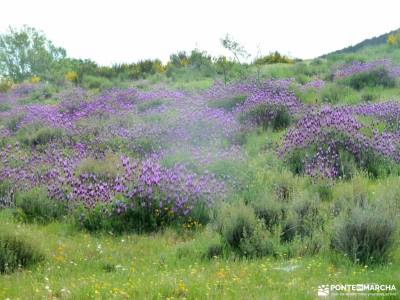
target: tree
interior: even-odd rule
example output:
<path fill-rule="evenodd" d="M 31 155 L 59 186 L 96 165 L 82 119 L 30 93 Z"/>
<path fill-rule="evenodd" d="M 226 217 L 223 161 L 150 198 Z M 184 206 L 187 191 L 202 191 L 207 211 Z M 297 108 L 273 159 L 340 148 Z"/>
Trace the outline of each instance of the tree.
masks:
<path fill-rule="evenodd" d="M 238 69 L 239 73 L 239 76 L 243 79 L 247 77 L 248 69 L 248 64 L 244 63 L 242 63 L 240 59 L 247 58 L 250 56 L 244 48 L 244 47 L 240 45 L 237 41 L 233 40 L 228 34 L 222 39 L 221 38 L 221 43 L 223 47 L 231 52 L 235 58 L 237 62 Z"/>
<path fill-rule="evenodd" d="M 43 78 L 49 79 L 52 65 L 55 62 L 66 57 L 66 53 L 65 49 L 59 47 L 55 47 L 52 42 L 47 39 L 43 33 L 25 25 L 20 30 L 10 27 L 7 33 L 0 35 L 0 75 L 8 77 L 17 82 L 20 82 L 32 76 L 39 76 Z"/>
<path fill-rule="evenodd" d="M 186 52 L 185 51 L 181 51 L 170 55 L 170 61 L 169 59 L 170 65 L 171 65 L 177 68 L 186 67 L 188 64 L 188 56 Z"/>
<path fill-rule="evenodd" d="M 233 40 L 231 36 L 228 35 L 230 34 L 226 34 L 226 35 L 222 40 L 221 38 L 221 43 L 224 48 L 228 50 L 232 53 L 239 64 L 241 63 L 240 59 L 238 58 L 247 58 L 249 55 L 242 45 L 240 45 L 237 41 Z"/>

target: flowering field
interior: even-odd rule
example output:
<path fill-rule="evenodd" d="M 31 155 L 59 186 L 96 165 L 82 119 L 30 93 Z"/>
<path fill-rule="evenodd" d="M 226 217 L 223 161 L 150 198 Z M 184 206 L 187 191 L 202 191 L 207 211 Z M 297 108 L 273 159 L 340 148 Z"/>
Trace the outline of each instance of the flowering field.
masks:
<path fill-rule="evenodd" d="M 226 83 L 218 79 L 205 88 L 183 89 L 164 82 L 140 87 L 133 85 L 100 89 L 83 88 L 69 82 L 61 86 L 40 82 L 15 84 L 6 92 L 0 92 L 0 223 L 5 232 L 27 242 L 31 250 L 21 251 L 22 258 L 10 259 L 8 242 L 0 243 L 0 299 L 110 299 L 192 299 L 271 298 L 304 299 L 315 298 L 318 285 L 329 283 L 362 283 L 377 282 L 400 285 L 400 261 L 398 223 L 400 208 L 400 90 L 399 85 L 400 67 L 388 59 L 375 61 L 328 64 L 319 69 L 312 62 L 302 63 L 315 72 L 304 80 L 291 76 L 267 77 L 273 68 L 264 67 L 265 78 L 256 80 L 251 77 Z M 299 65 L 293 64 L 290 70 L 300 73 Z"/>

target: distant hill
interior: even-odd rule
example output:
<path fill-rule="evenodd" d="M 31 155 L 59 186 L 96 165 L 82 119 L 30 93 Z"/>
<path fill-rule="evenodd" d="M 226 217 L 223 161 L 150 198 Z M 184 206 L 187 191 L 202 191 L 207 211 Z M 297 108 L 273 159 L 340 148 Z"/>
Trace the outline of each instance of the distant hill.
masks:
<path fill-rule="evenodd" d="M 397 32 L 400 30 L 400 28 L 384 34 L 383 34 L 379 36 L 368 39 L 365 40 L 353 46 L 351 46 L 320 56 L 323 58 L 327 57 L 328 55 L 337 54 L 343 54 L 354 53 L 365 47 L 371 46 L 375 46 L 385 44 L 387 41 L 388 36 Z"/>

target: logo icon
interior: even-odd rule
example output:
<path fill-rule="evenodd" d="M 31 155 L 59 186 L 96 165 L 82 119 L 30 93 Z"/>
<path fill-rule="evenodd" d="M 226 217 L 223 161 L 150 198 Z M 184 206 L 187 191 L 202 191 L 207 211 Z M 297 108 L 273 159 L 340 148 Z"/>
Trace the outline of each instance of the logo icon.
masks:
<path fill-rule="evenodd" d="M 319 284 L 318 289 L 317 295 L 319 296 L 326 297 L 324 296 L 329 296 L 329 294 L 330 290 L 329 285 L 320 285 Z"/>

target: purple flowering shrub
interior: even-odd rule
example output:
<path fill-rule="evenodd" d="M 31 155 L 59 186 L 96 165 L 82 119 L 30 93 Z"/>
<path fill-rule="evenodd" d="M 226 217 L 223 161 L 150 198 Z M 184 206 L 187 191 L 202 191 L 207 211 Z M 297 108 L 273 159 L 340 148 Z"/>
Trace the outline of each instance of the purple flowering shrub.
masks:
<path fill-rule="evenodd" d="M 350 176 L 354 167 L 364 169 L 373 176 L 377 176 L 388 171 L 387 167 L 391 161 L 399 163 L 399 138 L 394 134 L 374 132 L 373 136 L 369 136 L 364 133 L 365 126 L 357 120 L 354 112 L 361 112 L 360 108 L 356 107 L 334 108 L 327 106 L 319 110 L 311 111 L 298 122 L 294 128 L 289 129 L 284 141 L 282 153 L 295 173 L 303 173 L 315 177 L 324 177 L 333 178 Z M 392 143 L 393 147 L 385 147 Z"/>
<path fill-rule="evenodd" d="M 170 168 L 166 168 L 161 165 L 157 156 L 147 158 L 140 161 L 123 156 L 116 158 L 116 154 L 101 154 L 98 150 L 94 152 L 81 144 L 63 145 L 68 147 L 67 152 L 63 152 L 59 145 L 54 144 L 41 151 L 29 153 L 23 147 L 10 145 L 0 151 L 1 164 L 0 175 L 0 181 L 9 181 L 20 193 L 24 191 L 30 192 L 33 187 L 47 186 L 47 197 L 56 203 L 63 203 L 73 210 L 80 206 L 80 222 L 85 228 L 86 220 L 101 207 L 103 218 L 110 217 L 116 218 L 126 226 L 125 218 L 137 225 L 123 229 L 133 231 L 154 230 L 171 223 L 195 219 L 204 223 L 208 218 L 208 208 L 218 199 L 223 197 L 225 188 L 224 184 L 211 175 L 200 175 L 190 172 L 183 166 L 176 165 Z"/>
<path fill-rule="evenodd" d="M 271 127 L 275 130 L 283 129 L 289 126 L 291 122 L 291 117 L 284 105 L 261 104 L 257 106 L 246 111 L 241 117 L 243 122 L 249 122 L 258 126 L 262 126 L 265 130 L 266 128 Z"/>
<path fill-rule="evenodd" d="M 87 96 L 88 98 L 86 91 L 80 88 L 73 88 L 75 89 L 68 90 L 61 93 L 58 96 L 60 100 L 59 107 L 59 111 L 62 113 L 68 114 L 72 114 L 82 109 L 82 108 L 85 104 L 87 101 Z"/>
<path fill-rule="evenodd" d="M 360 90 L 365 87 L 374 87 L 378 86 L 385 87 L 395 87 L 395 77 L 391 76 L 388 70 L 384 68 L 378 68 L 367 72 L 354 74 L 348 79 L 348 83 L 353 89 Z"/>
<path fill-rule="evenodd" d="M 383 69 L 387 70 L 391 77 L 400 77 L 400 67 L 395 65 L 388 59 L 384 59 L 382 60 L 378 60 L 369 62 L 355 61 L 344 65 L 334 72 L 335 79 L 339 79 L 351 76 L 355 74 L 366 73 L 372 70 Z"/>
<path fill-rule="evenodd" d="M 355 61 L 349 64 L 343 66 L 335 72 L 334 77 L 337 80 L 342 81 L 346 83 L 355 89 L 359 90 L 365 87 L 373 87 L 377 86 L 388 87 L 395 87 L 395 79 L 400 76 L 400 67 L 395 65 L 389 60 L 376 60 L 378 61 L 366 62 Z"/>
<path fill-rule="evenodd" d="M 291 122 L 293 117 L 300 113 L 302 109 L 302 105 L 298 100 L 293 92 L 288 89 L 290 82 L 286 81 L 268 81 L 257 87 L 250 95 L 249 95 L 244 103 L 237 107 L 236 111 L 240 113 L 240 117 L 243 123 L 248 126 L 263 126 L 264 128 L 271 127 L 274 129 L 280 129 L 288 127 Z"/>
<path fill-rule="evenodd" d="M 260 127 L 278 130 L 289 128 L 284 140 L 281 154 L 295 173 L 303 173 L 314 177 L 349 178 L 357 167 L 377 176 L 388 170 L 386 162 L 400 162 L 399 107 L 395 101 L 365 105 L 319 108 L 315 102 L 300 101 L 291 88 L 296 84 L 293 79 L 276 80 L 239 82 L 226 85 L 216 83 L 211 88 L 197 92 L 185 92 L 162 89 L 143 91 L 132 88 L 113 88 L 96 93 L 75 87 L 53 96 L 58 100 L 49 103 L 20 101 L 35 93 L 38 87 L 16 88 L 0 98 L 1 103 L 6 103 L 11 108 L 0 112 L 0 183 L 8 182 L 0 196 L 1 206 L 16 206 L 27 216 L 31 216 L 30 207 L 45 219 L 46 205 L 53 203 L 67 208 L 81 227 L 90 231 L 103 230 L 116 232 L 131 231 L 155 231 L 168 225 L 190 222 L 207 223 L 211 205 L 235 192 L 247 200 L 252 200 L 257 192 L 251 183 L 256 174 L 246 168 L 251 156 L 260 149 L 275 159 L 273 152 L 280 145 L 279 141 L 270 140 L 269 132 L 264 132 Z M 323 97 L 332 84 L 337 89 L 343 88 L 339 83 L 326 84 L 320 79 L 296 87 L 305 91 L 311 90 Z M 292 201 L 292 187 L 283 181 L 274 187 L 275 196 L 284 201 Z M 246 140 L 250 132 L 257 141 L 259 132 L 269 139 L 267 146 L 250 147 L 253 136 Z M 44 206 L 25 196 L 37 189 L 44 190 L 46 194 L 39 197 Z M 329 92 L 329 103 L 338 102 L 342 96 L 335 91 Z M 280 210 L 261 207 L 258 212 L 266 217 Z M 279 138 L 281 133 L 273 133 L 274 137 Z"/>
<path fill-rule="evenodd" d="M 150 158 L 141 162 L 131 162 L 127 157 L 121 157 L 124 171 L 122 175 L 115 178 L 113 185 L 113 199 L 96 203 L 91 203 L 90 209 L 80 209 L 79 220 L 81 226 L 91 231 L 108 228 L 118 232 L 125 231 L 152 231 L 174 223 L 184 222 L 191 219 L 204 223 L 208 220 L 208 209 L 215 199 L 215 191 L 223 192 L 223 185 L 210 176 L 197 176 L 188 172 L 182 167 L 177 167 L 173 169 L 166 169 L 160 166 L 158 162 Z M 92 196 L 86 199 L 86 203 L 91 200 Z M 85 193 L 81 185 L 82 193 Z"/>

